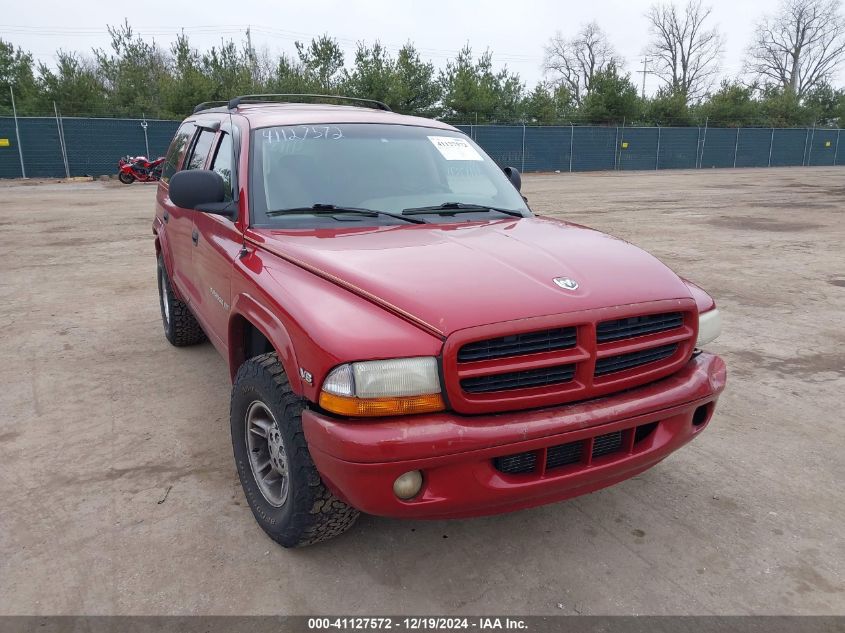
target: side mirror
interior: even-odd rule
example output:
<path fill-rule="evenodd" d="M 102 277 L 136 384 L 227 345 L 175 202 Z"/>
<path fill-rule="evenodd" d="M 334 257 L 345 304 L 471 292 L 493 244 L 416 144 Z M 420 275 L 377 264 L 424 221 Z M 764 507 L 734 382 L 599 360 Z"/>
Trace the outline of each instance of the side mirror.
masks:
<path fill-rule="evenodd" d="M 177 172 L 169 180 L 169 197 L 176 206 L 231 218 L 235 216 L 235 205 L 231 202 L 225 202 L 225 183 L 220 174 L 211 170 L 187 170 Z"/>
<path fill-rule="evenodd" d="M 507 166 L 503 168 L 503 171 L 517 191 L 521 191 L 521 176 L 519 171 L 514 167 Z"/>

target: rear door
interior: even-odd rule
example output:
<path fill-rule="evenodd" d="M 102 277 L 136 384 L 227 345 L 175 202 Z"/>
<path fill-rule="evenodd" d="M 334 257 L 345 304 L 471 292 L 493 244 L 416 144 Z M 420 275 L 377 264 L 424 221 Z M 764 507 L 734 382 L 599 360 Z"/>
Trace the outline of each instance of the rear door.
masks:
<path fill-rule="evenodd" d="M 157 193 L 158 213 L 163 223 L 161 243 L 166 265 L 171 282 L 181 299 L 188 299 L 187 286 L 192 254 L 191 233 L 193 224 L 192 211 L 182 209 L 173 204 L 169 197 L 169 180 L 181 167 L 195 135 L 196 127 L 193 122 L 185 122 L 178 129 L 168 150 L 162 172 L 162 176 Z"/>
<path fill-rule="evenodd" d="M 235 225 L 234 220 L 221 216 L 194 212 L 194 228 L 196 239 L 193 249 L 192 271 L 200 290 L 197 296 L 195 313 L 201 314 L 204 329 L 216 346 L 223 352 L 227 347 L 227 335 L 231 298 L 231 276 L 233 264 L 242 246 L 242 235 Z M 226 184 L 226 201 L 232 201 L 235 188 L 232 136 L 229 129 L 224 129 L 218 135 L 207 168 L 219 173 Z"/>

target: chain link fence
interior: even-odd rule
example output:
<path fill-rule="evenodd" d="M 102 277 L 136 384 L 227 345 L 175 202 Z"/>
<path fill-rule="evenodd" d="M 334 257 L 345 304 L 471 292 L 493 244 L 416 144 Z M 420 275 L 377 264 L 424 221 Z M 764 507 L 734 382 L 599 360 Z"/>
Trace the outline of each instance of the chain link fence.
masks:
<path fill-rule="evenodd" d="M 840 148 L 840 130 L 827 128 L 747 128 L 580 126 L 458 125 L 460 129 L 477 141 L 498 164 L 514 166 L 524 172 L 559 171 L 634 170 L 839 165 L 845 161 L 845 147 Z M 17 117 L 0 117 L 0 178 L 91 176 L 117 173 L 117 160 L 124 155 L 144 155 L 154 158 L 164 154 L 180 122 L 171 120 L 57 117 Z"/>

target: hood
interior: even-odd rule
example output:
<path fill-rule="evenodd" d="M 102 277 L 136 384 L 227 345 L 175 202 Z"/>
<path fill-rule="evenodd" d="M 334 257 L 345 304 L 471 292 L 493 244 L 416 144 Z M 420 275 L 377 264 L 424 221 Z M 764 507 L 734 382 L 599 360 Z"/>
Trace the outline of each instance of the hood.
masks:
<path fill-rule="evenodd" d="M 659 260 L 631 244 L 598 231 L 548 218 L 530 218 L 454 224 L 391 226 L 330 230 L 253 230 L 251 237 L 268 250 L 335 280 L 346 287 L 396 308 L 445 335 L 464 328 L 517 319 L 667 299 L 688 298 L 692 295 L 683 281 Z M 556 285 L 554 278 L 575 279 L 579 287 L 571 291 Z"/>

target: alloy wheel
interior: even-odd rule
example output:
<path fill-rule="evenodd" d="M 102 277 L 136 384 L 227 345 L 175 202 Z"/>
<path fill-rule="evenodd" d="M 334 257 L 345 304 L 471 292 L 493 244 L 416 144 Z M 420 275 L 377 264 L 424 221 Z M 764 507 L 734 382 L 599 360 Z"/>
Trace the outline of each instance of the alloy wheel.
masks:
<path fill-rule="evenodd" d="M 246 411 L 245 427 L 246 441 L 250 465 L 255 481 L 266 501 L 274 507 L 281 507 L 287 499 L 289 488 L 289 462 L 280 430 L 272 413 L 266 405 L 259 401 L 253 401 Z"/>

